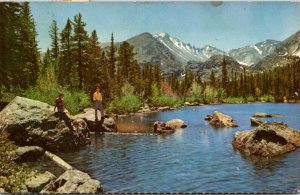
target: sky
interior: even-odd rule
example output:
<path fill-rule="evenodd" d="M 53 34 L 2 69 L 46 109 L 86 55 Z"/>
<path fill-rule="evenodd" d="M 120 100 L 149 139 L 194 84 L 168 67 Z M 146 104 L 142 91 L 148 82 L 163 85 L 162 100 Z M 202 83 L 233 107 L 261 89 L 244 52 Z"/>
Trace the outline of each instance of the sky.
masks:
<path fill-rule="evenodd" d="M 90 33 L 94 28 L 97 32 L 100 43 L 109 42 L 112 31 L 116 42 L 123 41 L 129 38 L 144 32 L 149 32 L 153 34 L 165 32 L 185 42 L 200 48 L 206 45 L 210 45 L 226 51 L 270 39 L 282 41 L 291 35 L 300 30 L 300 3 L 294 2 L 222 2 L 218 3 L 204 2 L 91 2 L 87 3 L 53 2 L 30 2 L 31 11 L 35 21 L 38 34 L 39 47 L 43 52 L 50 46 L 49 29 L 52 20 L 56 20 L 60 31 L 64 27 L 68 18 L 72 20 L 76 14 L 81 13 L 86 24 L 86 30 Z"/>

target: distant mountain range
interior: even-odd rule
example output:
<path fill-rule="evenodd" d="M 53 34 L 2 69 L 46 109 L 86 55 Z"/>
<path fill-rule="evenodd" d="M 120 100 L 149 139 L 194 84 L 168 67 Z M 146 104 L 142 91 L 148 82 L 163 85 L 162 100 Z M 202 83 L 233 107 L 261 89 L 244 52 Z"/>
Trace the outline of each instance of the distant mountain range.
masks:
<path fill-rule="evenodd" d="M 197 48 L 189 43 L 185 43 L 177 38 L 171 36 L 167 33 L 159 33 L 153 35 L 147 32 L 138 35 L 126 40 L 129 44 L 133 45 L 136 53 L 136 58 L 141 65 L 148 64 L 160 64 L 164 75 L 175 74 L 179 76 L 186 70 L 190 70 L 206 77 L 208 77 L 212 69 L 216 70 L 216 75 L 220 74 L 219 70 L 223 60 L 224 56 L 229 68 L 239 72 L 246 68 L 252 70 L 258 70 L 260 71 L 274 68 L 274 67 L 286 65 L 292 63 L 300 58 L 300 31 L 283 41 L 268 40 L 244 47 L 231 50 L 227 53 L 213 46 L 207 45 L 201 48 Z M 120 42 L 115 44 L 119 46 Z"/>

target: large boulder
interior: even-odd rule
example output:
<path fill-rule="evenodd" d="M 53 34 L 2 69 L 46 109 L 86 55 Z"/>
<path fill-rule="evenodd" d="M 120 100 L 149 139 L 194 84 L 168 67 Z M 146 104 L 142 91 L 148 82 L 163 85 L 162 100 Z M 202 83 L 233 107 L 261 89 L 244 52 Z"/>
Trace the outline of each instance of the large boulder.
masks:
<path fill-rule="evenodd" d="M 233 139 L 232 144 L 234 148 L 249 155 L 255 155 L 268 157 L 273 156 L 279 155 L 294 150 L 298 147 L 300 147 L 300 132 L 290 128 L 288 128 L 286 124 L 273 122 L 274 123 L 264 123 L 257 127 L 256 129 L 249 131 L 236 132 Z"/>
<path fill-rule="evenodd" d="M 173 119 L 171 120 L 167 122 L 166 121 L 166 126 L 171 128 L 171 129 L 186 128 L 187 126 L 184 122 L 183 120 L 179 119 Z"/>
<path fill-rule="evenodd" d="M 25 184 L 29 192 L 33 192 L 37 193 L 41 191 L 47 184 L 56 179 L 56 176 L 51 173 L 47 171 L 43 173 L 36 174 L 30 178 L 25 181 Z"/>
<path fill-rule="evenodd" d="M 89 133 L 85 121 L 81 119 L 70 120 L 69 116 L 66 114 L 61 115 L 53 112 L 54 107 L 45 103 L 17 96 L 0 112 L 0 129 L 4 129 L 10 134 L 9 138 L 20 145 L 35 145 L 51 151 L 66 150 L 76 149 L 89 143 Z"/>
<path fill-rule="evenodd" d="M 73 194 L 80 193 L 91 194 L 100 193 L 104 193 L 104 190 L 101 184 L 98 180 L 91 179 L 89 175 L 78 170 L 67 170 L 58 178 L 54 181 L 48 184 L 41 192 L 42 193 L 75 193 Z"/>
<path fill-rule="evenodd" d="M 216 111 L 215 111 L 211 118 L 209 123 L 214 127 L 218 127 L 216 128 L 223 127 L 238 127 L 238 125 L 234 119 L 233 121 L 233 118 L 220 112 Z"/>
<path fill-rule="evenodd" d="M 91 108 L 87 108 L 85 109 L 84 109 L 83 113 L 78 114 L 73 117 L 75 119 L 84 119 L 87 124 L 89 130 L 93 132 L 117 132 L 117 127 L 114 119 L 113 118 L 106 115 L 101 119 L 103 120 L 95 121 L 95 109 Z"/>
<path fill-rule="evenodd" d="M 38 146 L 25 146 L 23 147 L 18 147 L 13 153 L 15 154 L 17 162 L 18 161 L 34 161 L 39 158 L 44 154 L 44 149 Z"/>
<path fill-rule="evenodd" d="M 266 122 L 262 120 L 255 117 L 250 117 L 250 121 L 252 126 L 258 126 Z"/>

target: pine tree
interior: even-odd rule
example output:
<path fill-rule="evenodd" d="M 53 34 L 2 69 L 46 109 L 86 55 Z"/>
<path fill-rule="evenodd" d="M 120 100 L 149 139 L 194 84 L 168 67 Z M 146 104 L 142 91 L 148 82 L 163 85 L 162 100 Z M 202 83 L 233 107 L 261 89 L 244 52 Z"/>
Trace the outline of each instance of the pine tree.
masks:
<path fill-rule="evenodd" d="M 73 66 L 72 49 L 72 24 L 70 19 L 68 17 L 68 19 L 65 26 L 60 35 L 60 54 L 59 58 L 58 77 L 58 83 L 63 86 L 74 86 L 78 87 L 78 84 L 74 83 L 74 84 L 70 82 L 71 78 L 69 77 L 78 77 L 77 69 Z M 76 78 L 72 80 L 79 80 L 79 78 Z"/>
<path fill-rule="evenodd" d="M 134 78 L 138 78 L 139 71 L 136 69 L 138 69 L 138 65 L 134 57 L 135 54 L 133 50 L 134 49 L 132 45 L 131 45 L 127 42 L 123 42 L 120 46 L 119 50 L 118 51 L 119 56 L 118 57 L 118 71 L 117 69 L 118 77 L 120 80 L 124 79 L 129 81 L 131 85 L 134 85 L 133 80 Z"/>
<path fill-rule="evenodd" d="M 53 20 L 51 25 L 50 28 L 49 32 L 51 40 L 51 57 L 53 61 L 54 66 L 55 74 L 58 75 L 58 69 L 59 51 L 59 34 L 57 24 L 55 20 Z"/>
<path fill-rule="evenodd" d="M 87 91 L 93 89 L 95 85 L 99 85 L 100 81 L 101 81 L 100 78 L 103 79 L 101 74 L 101 70 L 103 65 L 101 64 L 102 54 L 99 41 L 98 42 L 98 37 L 96 31 L 92 31 L 91 36 L 90 36 L 87 48 L 87 62 L 86 66 L 81 69 L 83 69 L 83 73 L 82 75 L 85 79 L 85 87 Z"/>
<path fill-rule="evenodd" d="M 116 72 L 116 49 L 114 43 L 114 36 L 112 32 L 111 37 L 111 42 L 110 49 L 108 54 L 109 66 L 109 74 L 111 79 L 115 77 L 114 76 Z"/>
<path fill-rule="evenodd" d="M 212 87 L 216 88 L 216 80 L 215 75 L 213 69 L 211 72 L 210 78 L 210 82 Z"/>
<path fill-rule="evenodd" d="M 223 56 L 222 69 L 222 87 L 228 94 L 227 82 L 228 78 L 227 73 L 227 68 L 225 58 L 225 56 Z"/>
<path fill-rule="evenodd" d="M 52 89 L 57 87 L 57 79 L 55 73 L 55 66 L 53 63 L 53 59 L 52 59 L 50 50 L 48 49 L 44 57 L 43 58 L 42 65 L 38 75 L 37 83 L 37 87 L 45 90 Z"/>
<path fill-rule="evenodd" d="M 37 33 L 36 33 L 34 21 L 31 14 L 28 1 L 21 4 L 21 13 L 20 11 L 21 18 L 21 22 L 20 47 L 22 47 L 23 48 L 18 48 L 20 51 L 20 58 L 21 62 L 20 67 L 21 73 L 19 76 L 19 83 L 22 88 L 26 88 L 26 87 L 35 85 L 36 83 L 37 78 L 37 74 L 39 67 L 39 53 L 36 40 Z"/>
<path fill-rule="evenodd" d="M 84 72 L 86 67 L 87 57 L 87 49 L 88 37 L 87 33 L 85 29 L 86 23 L 84 23 L 82 19 L 82 15 L 80 13 L 76 15 L 75 15 L 73 24 L 74 34 L 72 38 L 72 57 L 74 60 L 75 70 L 76 68 L 78 73 L 79 79 L 79 86 L 77 86 L 81 89 L 85 89 L 84 88 L 86 77 L 84 77 Z"/>

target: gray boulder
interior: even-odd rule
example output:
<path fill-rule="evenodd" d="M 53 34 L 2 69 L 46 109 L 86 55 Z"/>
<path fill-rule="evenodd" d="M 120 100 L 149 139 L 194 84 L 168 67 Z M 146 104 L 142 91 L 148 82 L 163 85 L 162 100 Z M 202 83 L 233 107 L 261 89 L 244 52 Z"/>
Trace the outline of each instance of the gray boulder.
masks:
<path fill-rule="evenodd" d="M 56 179 L 55 175 L 47 171 L 46 172 L 37 174 L 33 176 L 25 181 L 25 185 L 26 185 L 29 192 L 33 192 L 37 193 L 41 191 L 47 184 Z"/>
<path fill-rule="evenodd" d="M 10 134 L 9 138 L 20 145 L 35 145 L 51 151 L 58 151 L 75 149 L 90 143 L 89 136 L 89 132 L 86 124 L 84 120 L 80 119 L 71 120 L 67 114 L 59 115 L 53 112 L 54 107 L 45 103 L 17 96 L 0 112 L 0 129 L 4 129 Z"/>
<path fill-rule="evenodd" d="M 104 190 L 101 184 L 98 180 L 91 179 L 89 175 L 78 170 L 67 170 L 58 178 L 54 181 L 45 186 L 45 188 L 40 192 L 43 193 L 82 193 L 91 194 L 100 193 L 104 193 Z"/>
<path fill-rule="evenodd" d="M 224 127 L 238 127 L 238 125 L 235 120 L 231 117 L 220 112 L 216 111 L 215 111 L 211 118 L 209 122 L 212 126 L 217 128 Z"/>
<path fill-rule="evenodd" d="M 166 121 L 166 126 L 169 127 L 170 127 L 170 129 L 186 128 L 187 126 L 184 122 L 183 120 L 179 119 L 173 119 L 171 120 L 167 122 Z"/>
<path fill-rule="evenodd" d="M 89 130 L 93 132 L 117 132 L 117 127 L 114 119 L 113 118 L 106 115 L 105 115 L 103 119 L 98 121 L 95 121 L 95 110 L 92 108 L 87 108 L 83 110 L 85 111 L 84 112 L 74 116 L 73 118 L 76 119 L 81 119 L 85 120 Z"/>
<path fill-rule="evenodd" d="M 14 153 L 16 156 L 16 160 L 19 161 L 34 161 L 39 158 L 44 154 L 44 149 L 38 146 L 26 146 L 22 147 L 18 147 L 14 152 Z"/>
<path fill-rule="evenodd" d="M 246 154 L 250 155 L 254 155 L 267 157 L 274 156 L 286 153 L 294 150 L 300 146 L 300 132 L 294 129 L 288 128 L 286 124 L 273 122 L 274 123 L 264 123 L 257 127 L 256 129 L 249 131 L 236 132 L 233 139 L 232 144 L 234 148 Z"/>

